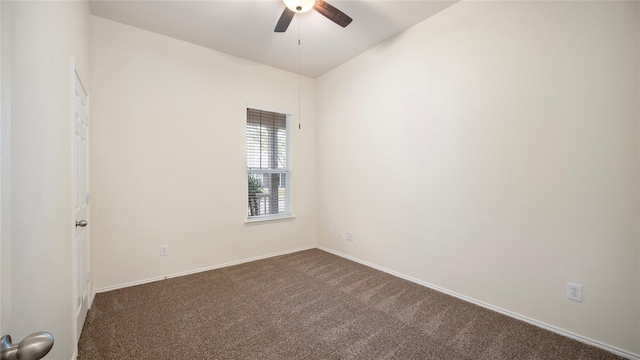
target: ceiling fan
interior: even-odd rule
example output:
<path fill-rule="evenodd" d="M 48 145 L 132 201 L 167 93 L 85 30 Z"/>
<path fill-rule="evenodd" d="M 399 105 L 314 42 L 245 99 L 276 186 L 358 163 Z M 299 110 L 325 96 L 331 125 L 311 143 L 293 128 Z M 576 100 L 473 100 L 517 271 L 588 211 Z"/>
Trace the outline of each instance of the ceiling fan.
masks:
<path fill-rule="evenodd" d="M 352 19 L 341 11 L 323 0 L 283 0 L 286 6 L 274 29 L 275 32 L 285 32 L 287 29 L 295 13 L 303 13 L 312 9 L 312 8 L 327 18 L 340 26 L 345 27 L 351 23 Z"/>

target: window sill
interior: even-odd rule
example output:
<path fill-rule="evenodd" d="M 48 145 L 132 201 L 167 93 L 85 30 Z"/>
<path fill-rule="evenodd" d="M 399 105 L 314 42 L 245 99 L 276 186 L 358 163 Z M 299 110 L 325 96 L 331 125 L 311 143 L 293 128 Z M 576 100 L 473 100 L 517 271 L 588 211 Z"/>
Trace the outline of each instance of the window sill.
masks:
<path fill-rule="evenodd" d="M 290 215 L 281 216 L 265 217 L 246 219 L 245 221 L 245 225 L 253 225 L 265 223 L 279 222 L 295 220 L 295 215 L 292 214 Z"/>

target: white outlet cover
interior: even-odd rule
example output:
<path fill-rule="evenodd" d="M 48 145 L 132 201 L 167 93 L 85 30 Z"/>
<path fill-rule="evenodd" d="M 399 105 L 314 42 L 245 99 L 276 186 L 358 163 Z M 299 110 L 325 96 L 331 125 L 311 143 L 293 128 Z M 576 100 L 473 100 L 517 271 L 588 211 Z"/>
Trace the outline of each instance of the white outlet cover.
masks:
<path fill-rule="evenodd" d="M 570 283 L 567 283 L 567 298 L 578 302 L 582 302 L 582 285 L 568 282 Z"/>

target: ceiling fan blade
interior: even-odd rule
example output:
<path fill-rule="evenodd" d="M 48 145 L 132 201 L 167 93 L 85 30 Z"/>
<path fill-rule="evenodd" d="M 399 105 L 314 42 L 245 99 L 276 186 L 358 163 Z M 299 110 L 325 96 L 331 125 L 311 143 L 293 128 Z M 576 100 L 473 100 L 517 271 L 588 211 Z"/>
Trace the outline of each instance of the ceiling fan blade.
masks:
<path fill-rule="evenodd" d="M 329 4 L 323 0 L 316 0 L 313 8 L 321 14 L 330 20 L 343 27 L 345 27 L 351 23 L 352 19 L 347 15 L 333 6 Z"/>
<path fill-rule="evenodd" d="M 287 29 L 295 13 L 291 10 L 289 8 L 285 7 L 285 8 L 275 27 L 274 32 L 285 32 Z"/>

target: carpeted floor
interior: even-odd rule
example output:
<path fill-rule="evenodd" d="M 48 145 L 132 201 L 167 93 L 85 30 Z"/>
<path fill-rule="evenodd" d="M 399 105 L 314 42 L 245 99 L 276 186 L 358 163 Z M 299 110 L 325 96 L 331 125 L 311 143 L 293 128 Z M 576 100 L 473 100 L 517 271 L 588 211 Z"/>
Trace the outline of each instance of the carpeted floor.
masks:
<path fill-rule="evenodd" d="M 230 267 L 98 294 L 88 315 L 79 344 L 79 360 L 102 359 L 438 359 L 510 359 L 622 359 L 610 353 L 552 333 L 424 287 L 319 250 L 314 249 Z"/>

